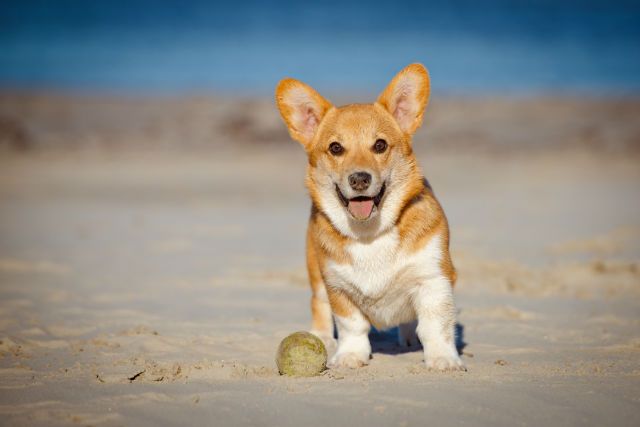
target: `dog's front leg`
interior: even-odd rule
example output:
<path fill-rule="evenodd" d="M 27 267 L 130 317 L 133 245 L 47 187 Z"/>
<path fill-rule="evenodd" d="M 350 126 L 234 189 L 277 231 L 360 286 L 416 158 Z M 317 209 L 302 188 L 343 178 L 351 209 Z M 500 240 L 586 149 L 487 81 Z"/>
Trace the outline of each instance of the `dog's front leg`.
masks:
<path fill-rule="evenodd" d="M 451 283 L 445 277 L 437 277 L 428 280 L 421 286 L 414 301 L 418 320 L 417 334 L 423 345 L 426 366 L 430 369 L 443 371 L 466 370 L 458 354 L 455 343 L 455 308 Z"/>
<path fill-rule="evenodd" d="M 338 332 L 338 347 L 336 353 L 331 359 L 329 365 L 332 367 L 342 367 L 357 368 L 368 364 L 371 352 L 371 348 L 368 336 L 370 328 L 370 324 L 360 311 L 356 310 L 350 316 L 342 317 L 338 315 L 334 315 Z"/>
<path fill-rule="evenodd" d="M 368 364 L 371 353 L 371 347 L 368 336 L 370 329 L 370 323 L 356 306 L 342 293 L 333 291 L 329 291 L 329 297 L 335 320 L 338 333 L 338 346 L 336 352 L 331 358 L 329 362 L 329 367 L 340 367 L 357 368 Z"/>

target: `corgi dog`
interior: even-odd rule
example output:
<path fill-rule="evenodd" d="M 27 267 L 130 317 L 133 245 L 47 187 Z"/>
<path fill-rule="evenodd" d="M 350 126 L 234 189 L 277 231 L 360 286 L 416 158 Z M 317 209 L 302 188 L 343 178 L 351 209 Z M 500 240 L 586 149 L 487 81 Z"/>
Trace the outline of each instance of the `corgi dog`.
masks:
<path fill-rule="evenodd" d="M 335 107 L 311 87 L 295 79 L 287 78 L 279 82 L 275 95 L 277 106 L 292 138 L 302 144 L 308 156 L 306 183 L 312 203 L 307 235 L 307 266 L 311 289 L 312 332 L 335 350 L 328 366 L 356 368 L 369 364 L 371 349 L 368 334 L 372 325 L 379 329 L 398 326 L 401 345 L 417 345 L 417 338 L 423 344 L 426 367 L 441 371 L 466 370 L 457 352 L 455 341 L 456 315 L 452 290 L 457 277 L 449 253 L 449 228 L 443 210 L 420 170 L 412 149 L 412 136 L 422 122 L 430 91 L 430 78 L 422 64 L 412 64 L 400 71 L 373 104 L 357 104 Z M 334 339 L 334 320 L 337 331 L 337 349 Z"/>

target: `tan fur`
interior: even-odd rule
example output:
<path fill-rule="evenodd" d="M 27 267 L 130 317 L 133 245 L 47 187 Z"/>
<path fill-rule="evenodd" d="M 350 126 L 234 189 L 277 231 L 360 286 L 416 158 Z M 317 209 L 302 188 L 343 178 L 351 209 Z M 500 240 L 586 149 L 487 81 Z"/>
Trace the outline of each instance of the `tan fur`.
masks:
<path fill-rule="evenodd" d="M 449 250 L 449 229 L 447 220 L 441 207 L 431 190 L 424 185 L 420 187 L 416 184 L 416 191 L 421 191 L 411 199 L 407 195 L 407 201 L 397 224 L 401 238 L 404 247 L 409 247 L 412 253 L 422 248 L 436 235 L 442 236 L 443 244 L 443 251 L 440 265 L 446 277 L 455 285 L 457 276 L 450 257 Z"/>
<path fill-rule="evenodd" d="M 319 258 L 316 254 L 316 246 L 311 235 L 313 229 L 309 226 L 307 241 L 307 267 L 309 280 L 312 290 L 311 308 L 312 316 L 312 330 L 321 331 L 330 331 L 333 327 L 333 322 L 330 311 L 326 310 L 327 301 L 325 300 L 326 290 L 325 284 L 322 277 L 321 269 L 319 263 Z"/>

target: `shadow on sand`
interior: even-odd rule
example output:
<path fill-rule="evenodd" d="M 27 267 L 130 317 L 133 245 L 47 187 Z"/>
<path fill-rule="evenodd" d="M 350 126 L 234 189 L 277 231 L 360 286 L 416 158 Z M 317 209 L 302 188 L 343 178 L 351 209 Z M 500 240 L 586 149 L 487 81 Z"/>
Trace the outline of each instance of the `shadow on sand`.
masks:
<path fill-rule="evenodd" d="M 397 327 L 384 331 L 380 331 L 372 327 L 369 337 L 372 348 L 372 353 L 390 354 L 391 355 L 400 354 L 422 350 L 422 345 L 406 347 L 401 347 L 399 344 L 399 340 L 398 336 L 399 332 Z M 461 355 L 463 350 L 467 344 L 464 340 L 464 325 L 457 323 L 455 328 L 456 340 L 456 347 L 459 354 Z"/>

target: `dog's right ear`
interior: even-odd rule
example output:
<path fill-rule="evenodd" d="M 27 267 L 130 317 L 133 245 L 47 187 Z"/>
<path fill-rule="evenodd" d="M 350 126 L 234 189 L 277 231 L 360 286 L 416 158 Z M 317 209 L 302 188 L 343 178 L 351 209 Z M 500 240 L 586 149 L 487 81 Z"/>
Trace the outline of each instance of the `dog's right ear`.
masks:
<path fill-rule="evenodd" d="M 292 138 L 302 143 L 305 148 L 311 143 L 321 121 L 325 114 L 333 106 L 313 89 L 313 88 L 295 79 L 287 78 L 279 82 L 275 93 L 275 97 L 278 108 L 288 128 L 290 134 Z"/>
<path fill-rule="evenodd" d="M 391 113 L 402 130 L 407 134 L 412 135 L 421 124 L 423 119 L 423 115 L 428 101 L 430 89 L 430 81 L 428 72 L 422 64 L 415 63 L 406 67 L 396 75 L 378 99 L 378 102 Z"/>

